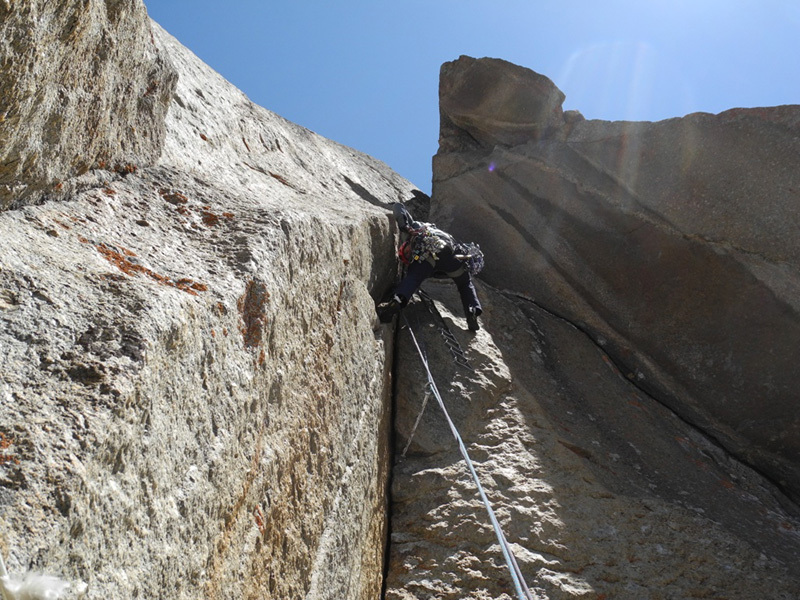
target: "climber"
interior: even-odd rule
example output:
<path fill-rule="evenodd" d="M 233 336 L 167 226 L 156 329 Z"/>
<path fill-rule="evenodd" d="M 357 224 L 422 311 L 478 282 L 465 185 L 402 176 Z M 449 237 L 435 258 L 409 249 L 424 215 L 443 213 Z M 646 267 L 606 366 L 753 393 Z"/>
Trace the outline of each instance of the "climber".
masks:
<path fill-rule="evenodd" d="M 479 331 L 478 317 L 482 310 L 471 275 L 479 271 L 483 263 L 483 257 L 477 244 L 458 244 L 451 235 L 437 228 L 432 224 L 414 221 L 407 209 L 400 202 L 393 205 L 393 213 L 401 232 L 401 243 L 397 252 L 398 259 L 408 268 L 406 274 L 394 291 L 391 300 L 380 304 L 377 309 L 381 322 L 390 322 L 394 315 L 407 305 L 411 297 L 419 288 L 425 279 L 432 277 L 440 278 L 449 277 L 455 282 L 461 298 L 469 331 Z"/>

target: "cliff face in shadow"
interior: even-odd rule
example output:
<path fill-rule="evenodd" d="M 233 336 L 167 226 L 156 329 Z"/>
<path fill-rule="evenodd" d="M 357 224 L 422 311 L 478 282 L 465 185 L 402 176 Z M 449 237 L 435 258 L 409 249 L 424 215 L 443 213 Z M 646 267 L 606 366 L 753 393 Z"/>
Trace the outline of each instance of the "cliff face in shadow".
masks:
<path fill-rule="evenodd" d="M 488 259 L 482 277 L 483 331 L 467 333 L 453 286 L 434 282 L 426 288 L 473 369 L 456 364 L 434 316 L 420 302 L 409 310 L 410 320 L 426 351 L 437 382 L 535 598 L 793 598 L 800 586 L 797 567 L 800 550 L 797 373 L 790 364 L 799 340 L 797 200 L 798 107 L 734 110 L 718 115 L 697 115 L 656 123 L 614 123 L 583 120 L 579 113 L 562 111 L 563 94 L 545 77 L 502 60 L 462 58 L 442 66 L 440 88 L 441 130 L 430 219 L 462 239 L 479 242 Z M 508 598 L 514 590 L 486 514 L 448 428 L 432 400 L 423 411 L 426 381 L 408 335 L 401 332 L 398 354 L 397 451 L 393 490 L 394 508 L 387 598 Z"/>
<path fill-rule="evenodd" d="M 86 598 L 375 598 L 380 594 L 387 519 L 392 333 L 376 323 L 374 303 L 394 278 L 394 226 L 385 207 L 412 196 L 415 188 L 380 162 L 321 137 L 256 106 L 148 19 L 141 3 L 74 3 L 75 17 L 89 29 L 105 27 L 105 12 L 121 11 L 175 72 L 170 90 L 146 96 L 161 104 L 151 125 L 164 133 L 156 152 L 118 169 L 110 162 L 71 178 L 66 171 L 62 190 L 29 207 L 22 192 L 0 216 L 0 432 L 3 447 L 0 465 L 0 548 L 12 577 L 31 570 L 89 584 Z M 112 31 L 110 64 L 126 53 L 127 38 Z M 90 118 L 71 114 L 68 127 L 100 134 Z M 81 48 L 70 37 L 60 40 L 64 56 Z M 28 11 L 16 2 L 4 25 Z M 72 152 L 54 140 L 47 153 Z M 59 83 L 40 73 L 42 90 Z M 127 71 L 125 62 L 98 67 Z M 135 69 L 129 75 L 133 81 L 147 74 Z"/>
<path fill-rule="evenodd" d="M 657 123 L 586 122 L 572 112 L 554 126 L 560 107 L 528 115 L 530 132 L 525 143 L 477 142 L 470 125 L 460 129 L 446 113 L 450 79 L 478 88 L 484 81 L 471 60 L 464 58 L 444 66 L 442 148 L 435 160 L 434 216 L 465 237 L 476 238 L 494 258 L 484 277 L 490 284 L 526 295 L 584 328 L 640 387 L 707 432 L 737 456 L 762 471 L 797 499 L 800 495 L 800 409 L 797 404 L 798 374 L 789 364 L 800 339 L 797 293 L 800 283 L 800 223 L 796 208 L 800 186 L 797 157 L 800 149 L 800 106 L 727 111 L 719 115 L 698 114 Z M 515 78 L 513 94 L 540 97 L 538 76 L 526 89 Z M 483 89 L 485 98 L 508 95 L 504 81 Z M 470 119 L 481 123 L 484 106 L 475 104 Z"/>

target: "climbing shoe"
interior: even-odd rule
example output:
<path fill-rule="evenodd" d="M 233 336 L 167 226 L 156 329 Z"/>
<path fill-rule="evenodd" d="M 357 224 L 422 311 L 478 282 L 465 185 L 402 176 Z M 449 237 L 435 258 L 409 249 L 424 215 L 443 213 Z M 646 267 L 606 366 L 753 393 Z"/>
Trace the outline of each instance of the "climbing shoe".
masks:
<path fill-rule="evenodd" d="M 466 318 L 469 331 L 478 331 L 480 328 L 478 321 L 478 317 L 479 313 L 477 307 L 471 307 L 466 314 Z"/>
<path fill-rule="evenodd" d="M 387 323 L 391 322 L 393 318 L 402 308 L 404 304 L 402 296 L 396 295 L 389 301 L 379 304 L 377 308 L 377 313 L 381 323 Z"/>

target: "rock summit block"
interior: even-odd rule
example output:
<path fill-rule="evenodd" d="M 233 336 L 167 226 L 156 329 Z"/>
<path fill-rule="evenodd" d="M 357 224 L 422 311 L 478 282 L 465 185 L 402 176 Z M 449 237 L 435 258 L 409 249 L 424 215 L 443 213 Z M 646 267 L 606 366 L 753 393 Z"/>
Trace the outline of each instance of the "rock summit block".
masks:
<path fill-rule="evenodd" d="M 486 58 L 476 59 L 462 55 L 458 60 L 443 64 L 440 74 L 440 110 L 442 118 L 442 140 L 465 132 L 481 145 L 490 147 L 499 144 L 512 146 L 527 142 L 540 136 L 552 128 L 560 127 L 563 122 L 562 104 L 566 96 L 547 78 L 531 70 L 500 59 Z"/>

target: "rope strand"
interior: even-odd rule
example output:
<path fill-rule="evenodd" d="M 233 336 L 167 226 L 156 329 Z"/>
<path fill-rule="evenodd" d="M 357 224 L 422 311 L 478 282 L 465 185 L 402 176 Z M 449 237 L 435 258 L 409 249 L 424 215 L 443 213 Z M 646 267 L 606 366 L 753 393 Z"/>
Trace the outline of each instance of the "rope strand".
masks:
<path fill-rule="evenodd" d="M 458 444 L 461 453 L 473 478 L 488 514 L 510 574 L 514 584 L 519 600 L 534 600 L 521 572 L 513 553 L 497 520 L 493 509 L 485 493 L 462 439 L 445 406 L 434 380 L 428 363 L 407 318 L 403 315 L 404 321 L 418 352 L 427 375 L 429 389 L 436 399 Z"/>

